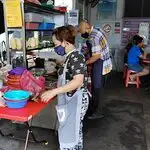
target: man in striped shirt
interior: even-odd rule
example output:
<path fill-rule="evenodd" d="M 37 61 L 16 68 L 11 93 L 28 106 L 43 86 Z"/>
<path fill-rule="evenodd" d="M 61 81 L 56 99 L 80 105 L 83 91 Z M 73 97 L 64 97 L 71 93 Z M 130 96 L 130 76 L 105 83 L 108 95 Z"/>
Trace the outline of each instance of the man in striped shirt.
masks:
<path fill-rule="evenodd" d="M 91 58 L 86 61 L 87 65 L 93 64 L 92 65 L 92 97 L 91 112 L 91 116 L 89 116 L 89 119 L 96 119 L 101 118 L 104 116 L 102 111 L 103 101 L 102 95 L 106 77 L 111 71 L 112 69 L 112 64 L 110 56 L 109 48 L 108 43 L 106 37 L 104 33 L 101 29 L 99 30 L 95 29 L 86 21 L 81 21 L 79 27 L 79 31 L 82 35 L 82 37 L 87 38 L 88 38 L 91 44 L 91 48 L 92 54 Z"/>

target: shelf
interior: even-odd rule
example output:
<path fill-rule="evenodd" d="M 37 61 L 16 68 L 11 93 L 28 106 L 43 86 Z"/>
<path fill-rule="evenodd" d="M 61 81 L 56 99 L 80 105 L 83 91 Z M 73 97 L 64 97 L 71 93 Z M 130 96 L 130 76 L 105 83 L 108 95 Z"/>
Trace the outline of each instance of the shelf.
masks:
<path fill-rule="evenodd" d="M 26 31 L 39 31 L 39 32 L 52 31 L 53 32 L 55 30 L 51 29 L 47 29 L 45 30 L 39 29 L 26 29 Z"/>
<path fill-rule="evenodd" d="M 40 50 L 50 48 L 54 48 L 54 46 L 50 46 L 46 47 L 36 48 L 30 49 L 26 49 L 27 52 L 36 50 Z"/>
<path fill-rule="evenodd" d="M 23 52 L 23 50 L 21 50 L 9 48 L 11 51 L 18 52 Z"/>
<path fill-rule="evenodd" d="M 7 31 L 14 31 L 12 32 L 16 31 L 21 32 L 22 30 L 22 28 L 8 28 Z"/>
<path fill-rule="evenodd" d="M 40 5 L 29 2 L 25 2 L 24 4 L 25 8 L 25 13 L 30 12 L 41 13 L 45 13 L 57 15 L 62 15 L 60 14 L 64 15 L 65 13 L 54 9 L 52 8 L 47 7 Z"/>
<path fill-rule="evenodd" d="M 40 50 L 50 48 L 54 48 L 54 46 L 49 46 L 47 47 L 43 47 L 30 49 L 26 49 L 27 53 L 28 52 L 36 50 Z M 10 48 L 11 51 L 19 52 L 23 52 L 23 50 L 12 49 Z"/>

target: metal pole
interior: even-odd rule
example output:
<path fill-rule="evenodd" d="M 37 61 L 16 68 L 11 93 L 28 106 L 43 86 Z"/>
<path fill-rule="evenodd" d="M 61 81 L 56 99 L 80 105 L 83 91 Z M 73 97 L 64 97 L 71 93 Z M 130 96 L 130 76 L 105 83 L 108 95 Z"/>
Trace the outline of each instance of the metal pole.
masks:
<path fill-rule="evenodd" d="M 85 0 L 81 1 L 83 2 L 82 10 L 83 12 L 82 19 L 85 19 Z"/>
<path fill-rule="evenodd" d="M 72 0 L 72 9 L 76 9 L 76 0 Z"/>
<path fill-rule="evenodd" d="M 27 67 L 27 65 L 26 61 L 27 63 L 26 58 L 26 44 L 25 40 L 26 42 L 25 38 L 26 40 L 25 33 L 26 33 L 25 28 L 25 23 L 24 14 L 25 16 L 24 9 L 24 0 L 21 0 L 21 4 L 22 16 L 22 38 L 23 52 L 24 65 L 26 65 L 23 67 Z"/>
<path fill-rule="evenodd" d="M 4 0 L 2 0 L 3 5 L 4 19 L 5 31 L 6 39 L 6 43 L 7 57 L 7 63 L 10 64 L 11 64 L 10 54 L 9 43 L 9 36 L 8 32 L 7 28 L 8 30 L 6 19 L 6 7 L 4 3 Z"/>
<path fill-rule="evenodd" d="M 30 123 L 26 122 L 27 128 L 27 133 L 25 143 L 24 150 L 27 150 L 28 142 L 29 142 L 29 138 L 31 131 L 30 132 L 30 127 L 32 123 L 32 119 L 28 122 Z"/>
<path fill-rule="evenodd" d="M 145 0 L 142 0 L 141 13 L 141 17 L 143 17 L 143 13 L 144 5 Z"/>

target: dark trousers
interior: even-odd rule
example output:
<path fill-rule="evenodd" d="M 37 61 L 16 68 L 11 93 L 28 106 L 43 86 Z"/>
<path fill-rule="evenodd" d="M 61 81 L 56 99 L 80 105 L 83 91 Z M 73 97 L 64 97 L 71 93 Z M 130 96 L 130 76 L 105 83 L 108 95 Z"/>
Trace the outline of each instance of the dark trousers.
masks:
<path fill-rule="evenodd" d="M 108 75 L 102 75 L 101 82 L 101 87 L 99 88 L 93 88 L 92 86 L 92 100 L 90 102 L 88 114 L 91 115 L 94 113 L 99 114 L 103 113 L 104 98 L 103 96 L 104 92 L 104 89 L 106 85 L 107 81 Z"/>

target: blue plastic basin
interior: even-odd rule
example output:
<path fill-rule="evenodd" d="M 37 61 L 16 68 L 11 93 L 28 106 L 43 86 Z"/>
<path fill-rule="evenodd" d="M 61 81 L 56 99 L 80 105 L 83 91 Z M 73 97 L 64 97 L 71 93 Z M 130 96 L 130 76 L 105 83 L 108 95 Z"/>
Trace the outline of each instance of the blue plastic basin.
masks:
<path fill-rule="evenodd" d="M 27 100 L 22 101 L 18 101 L 14 102 L 13 100 L 13 102 L 5 100 L 5 103 L 8 108 L 18 109 L 21 108 L 25 107 L 27 103 Z"/>
<path fill-rule="evenodd" d="M 9 91 L 5 93 L 4 94 L 4 99 L 11 101 L 21 101 L 28 100 L 30 96 L 30 93 L 26 91 L 22 90 L 11 90 L 13 91 Z"/>

